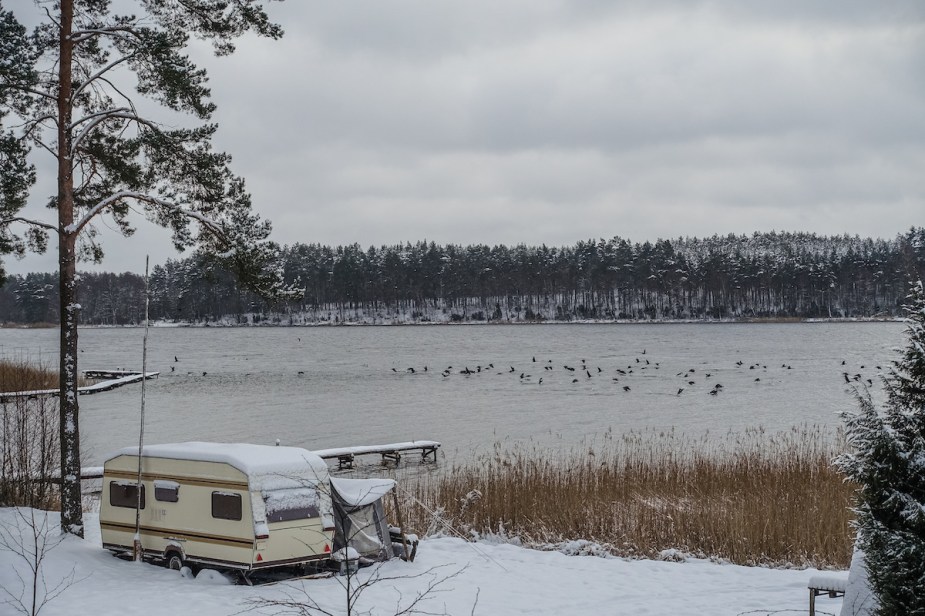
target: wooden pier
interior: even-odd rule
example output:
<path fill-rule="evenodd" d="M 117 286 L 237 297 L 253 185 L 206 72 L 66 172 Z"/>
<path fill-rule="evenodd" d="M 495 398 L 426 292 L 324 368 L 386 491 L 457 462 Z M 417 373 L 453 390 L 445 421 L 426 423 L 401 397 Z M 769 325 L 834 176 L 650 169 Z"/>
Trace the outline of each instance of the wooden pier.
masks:
<path fill-rule="evenodd" d="M 377 445 L 359 446 L 314 450 L 317 455 L 324 459 L 337 459 L 339 468 L 344 469 L 353 467 L 356 456 L 367 455 L 380 455 L 383 463 L 392 462 L 399 463 L 402 457 L 402 453 L 411 451 L 420 452 L 421 462 L 436 461 L 437 450 L 441 447 L 441 442 L 420 440 L 406 442 Z"/>
<path fill-rule="evenodd" d="M 94 370 L 88 370 L 83 372 L 84 376 L 91 379 L 106 379 L 99 383 L 78 388 L 78 395 L 88 395 L 108 391 L 119 387 L 140 381 L 144 378 L 150 380 L 159 376 L 159 372 L 148 372 L 143 375 L 140 371 Z M 31 399 L 41 397 L 55 396 L 60 393 L 59 389 L 47 389 L 45 390 L 35 390 L 0 393 L 0 403 L 9 402 L 19 398 Z"/>
<path fill-rule="evenodd" d="M 402 457 L 402 453 L 411 451 L 420 452 L 421 462 L 431 461 L 436 462 L 437 451 L 441 446 L 441 442 L 424 440 L 378 445 L 358 446 L 317 450 L 312 451 L 323 459 L 337 459 L 339 468 L 344 469 L 352 468 L 356 457 L 364 455 L 381 455 L 383 463 L 392 462 L 399 463 Z M 83 467 L 81 471 L 81 480 L 101 479 L 103 475 L 103 467 Z"/>

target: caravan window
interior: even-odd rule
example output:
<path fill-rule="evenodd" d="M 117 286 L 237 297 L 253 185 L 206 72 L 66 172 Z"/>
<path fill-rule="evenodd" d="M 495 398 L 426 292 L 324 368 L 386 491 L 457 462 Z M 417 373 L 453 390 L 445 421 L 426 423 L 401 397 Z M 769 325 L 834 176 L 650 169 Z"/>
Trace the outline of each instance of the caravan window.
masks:
<path fill-rule="evenodd" d="M 178 503 L 179 489 L 179 483 L 173 481 L 159 480 L 154 480 L 154 496 L 157 501 Z"/>
<path fill-rule="evenodd" d="M 298 488 L 296 489 L 281 489 L 264 492 L 264 498 L 266 509 L 267 522 L 279 522 L 314 518 L 320 516 L 318 492 L 311 488 Z"/>
<path fill-rule="evenodd" d="M 109 487 L 110 505 L 116 507 L 135 508 L 138 504 L 138 494 L 137 490 L 138 484 L 134 482 L 118 481 L 111 481 Z M 144 486 L 141 487 L 141 495 L 140 508 L 145 509 L 145 493 Z"/>
<path fill-rule="evenodd" d="M 240 494 L 224 492 L 212 492 L 211 506 L 212 506 L 212 518 L 232 520 L 242 520 L 242 500 Z"/>

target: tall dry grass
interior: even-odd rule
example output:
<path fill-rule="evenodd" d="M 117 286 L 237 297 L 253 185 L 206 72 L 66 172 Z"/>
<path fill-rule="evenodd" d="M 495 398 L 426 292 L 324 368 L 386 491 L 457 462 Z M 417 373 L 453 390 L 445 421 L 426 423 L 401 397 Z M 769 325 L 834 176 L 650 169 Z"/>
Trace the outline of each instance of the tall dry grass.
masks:
<path fill-rule="evenodd" d="M 0 392 L 8 392 L 53 389 L 58 387 L 59 379 L 58 372 L 41 363 L 24 360 L 4 359 L 0 361 Z"/>
<path fill-rule="evenodd" d="M 758 429 L 720 439 L 706 437 L 696 440 L 673 433 L 642 432 L 621 436 L 565 454 L 552 454 L 537 447 L 498 447 L 470 463 L 403 481 L 406 490 L 439 516 L 438 524 L 450 524 L 457 532 L 506 533 L 536 545 L 579 539 L 594 541 L 616 555 L 655 557 L 667 549 L 744 564 L 848 567 L 853 541 L 851 506 L 855 490 L 831 465 L 831 459 L 845 447 L 842 437 L 830 438 L 819 428 L 804 427 L 773 435 Z M 411 514 L 410 528 L 435 528 L 435 517 L 409 500 L 402 508 Z"/>

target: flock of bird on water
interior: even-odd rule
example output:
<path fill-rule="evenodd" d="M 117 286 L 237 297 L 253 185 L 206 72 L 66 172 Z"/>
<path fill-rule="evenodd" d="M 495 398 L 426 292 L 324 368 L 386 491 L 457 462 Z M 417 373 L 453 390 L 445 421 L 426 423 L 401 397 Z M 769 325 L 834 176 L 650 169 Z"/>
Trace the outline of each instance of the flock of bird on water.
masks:
<path fill-rule="evenodd" d="M 647 370 L 661 370 L 661 362 L 653 361 L 646 356 L 647 352 L 644 348 L 635 359 L 634 363 L 612 370 L 606 370 L 597 365 L 592 366 L 583 358 L 575 365 L 564 364 L 560 367 L 554 364 L 552 359 L 540 360 L 533 356 L 528 370 L 519 369 L 512 365 L 496 368 L 495 364 L 475 365 L 474 369 L 467 365 L 461 369 L 448 366 L 439 373 L 444 380 L 454 375 L 461 375 L 465 378 L 491 374 L 516 376 L 521 383 L 543 385 L 544 377 L 540 375 L 536 381 L 533 373 L 542 368 L 544 376 L 563 369 L 573 384 L 596 378 L 609 378 L 612 383 L 626 392 L 632 392 L 631 382 L 633 375 L 638 375 Z M 707 393 L 712 396 L 716 396 L 724 390 L 724 386 L 713 377 L 717 369 L 710 370 L 690 368 L 676 373 L 675 377 L 680 379 L 675 396 L 680 396 L 686 391 L 691 391 L 700 383 L 706 382 L 709 388 Z M 852 374 L 843 369 L 842 375 L 846 384 L 850 385 L 873 386 L 873 379 L 864 377 L 860 372 Z M 741 359 L 735 362 L 736 369 L 756 371 L 762 374 L 768 373 L 768 365 L 759 362 L 746 365 Z M 432 372 L 426 364 L 423 368 L 408 367 L 403 370 L 393 367 L 392 372 L 399 374 L 417 375 Z M 791 365 L 783 363 L 778 370 L 784 371 L 793 370 Z M 761 376 L 754 376 L 753 382 L 761 383 Z M 841 360 L 841 366 L 847 366 L 846 360 Z M 881 366 L 877 365 L 876 370 L 881 371 Z M 865 369 L 866 365 L 860 365 L 860 369 Z"/>

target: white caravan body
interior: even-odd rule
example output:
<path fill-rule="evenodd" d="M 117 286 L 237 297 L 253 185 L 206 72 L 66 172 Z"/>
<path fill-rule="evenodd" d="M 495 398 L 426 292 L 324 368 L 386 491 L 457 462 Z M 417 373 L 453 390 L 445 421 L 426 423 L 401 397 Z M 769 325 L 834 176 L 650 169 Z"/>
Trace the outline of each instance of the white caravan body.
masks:
<path fill-rule="evenodd" d="M 245 570 L 295 565 L 330 557 L 334 528 L 327 464 L 314 453 L 301 448 L 244 444 L 191 442 L 144 446 L 141 458 L 141 481 L 140 538 L 144 556 L 164 559 L 173 568 L 189 563 Z M 113 454 L 105 461 L 99 519 L 104 548 L 117 552 L 132 552 L 136 526 L 136 504 L 138 497 L 138 447 L 128 447 Z"/>

